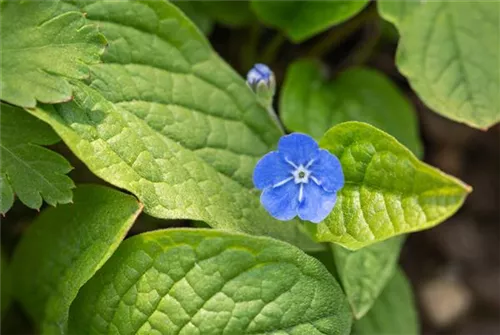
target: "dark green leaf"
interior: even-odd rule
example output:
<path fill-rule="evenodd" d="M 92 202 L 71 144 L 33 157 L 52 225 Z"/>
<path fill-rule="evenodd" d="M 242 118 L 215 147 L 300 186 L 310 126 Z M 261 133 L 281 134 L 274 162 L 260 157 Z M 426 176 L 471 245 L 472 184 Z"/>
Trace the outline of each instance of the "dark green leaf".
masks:
<path fill-rule="evenodd" d="M 222 24 L 234 27 L 244 26 L 255 21 L 255 17 L 253 13 L 250 9 L 250 2 L 247 0 L 230 1 L 226 0 L 219 1 L 205 0 L 201 1 L 193 0 L 195 1 L 190 1 L 197 10 L 207 15 L 216 21 Z"/>
<path fill-rule="evenodd" d="M 351 251 L 340 246 L 332 244 L 332 249 L 339 278 L 352 310 L 355 318 L 358 319 L 365 315 L 372 306 L 388 282 L 393 276 L 396 269 L 400 251 L 404 238 L 399 236 L 369 246 L 355 251 Z"/>
<path fill-rule="evenodd" d="M 368 123 L 387 132 L 395 137 L 417 155 L 421 156 L 422 149 L 418 133 L 418 124 L 415 116 L 416 112 L 410 103 L 390 80 L 377 71 L 364 68 L 352 68 L 343 72 L 331 81 L 327 81 L 321 70 L 320 63 L 308 60 L 294 62 L 288 69 L 280 101 L 280 111 L 285 126 L 292 131 L 304 132 L 318 139 L 332 126 L 347 121 L 360 121 Z"/>
<path fill-rule="evenodd" d="M 134 197 L 106 187 L 86 185 L 78 187 L 75 191 L 73 204 L 50 208 L 43 212 L 28 229 L 15 251 L 12 264 L 15 289 L 14 293 L 27 311 L 40 326 L 43 334 L 65 334 L 67 327 L 67 320 L 69 307 L 81 286 L 101 267 L 116 249 L 140 212 L 141 206 Z"/>
<path fill-rule="evenodd" d="M 411 287 L 402 270 L 398 269 L 370 311 L 361 319 L 354 322 L 353 335 L 415 335 L 420 334 L 418 318 Z"/>
<path fill-rule="evenodd" d="M 39 209 L 43 200 L 53 206 L 59 203 L 69 203 L 72 198 L 71 190 L 74 186 L 73 182 L 66 174 L 71 170 L 71 166 L 63 157 L 56 153 L 40 146 L 53 144 L 60 139 L 49 126 L 17 107 L 1 104 L 0 123 L 1 130 L 0 139 L 1 158 L 0 165 L 0 192 L 2 197 L 0 201 L 0 213 L 4 214 L 11 208 L 14 199 L 13 194 L 14 192 L 24 204 L 30 208 Z"/>
<path fill-rule="evenodd" d="M 191 1 L 184 0 L 178 1 L 173 2 L 192 22 L 196 24 L 196 25 L 204 34 L 208 36 L 211 32 L 213 28 L 214 23 L 212 19 L 201 9 L 196 5 L 197 1 Z"/>
<path fill-rule="evenodd" d="M 251 4 L 252 8 L 257 15 L 259 19 L 271 26 L 281 29 L 291 40 L 297 43 L 301 42 L 337 24 L 342 23 L 358 13 L 368 4 L 368 0 L 349 1 L 345 0 L 329 1 L 306 1 L 302 0 L 296 1 L 271 1 L 253 0 Z"/>

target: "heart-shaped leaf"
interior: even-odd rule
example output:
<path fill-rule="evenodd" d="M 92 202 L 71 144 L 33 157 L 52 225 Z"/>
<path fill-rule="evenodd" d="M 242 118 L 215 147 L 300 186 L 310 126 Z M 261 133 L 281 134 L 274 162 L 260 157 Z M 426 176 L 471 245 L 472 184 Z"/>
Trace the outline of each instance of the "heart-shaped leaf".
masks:
<path fill-rule="evenodd" d="M 25 309 L 40 326 L 43 334 L 66 334 L 69 307 L 81 286 L 101 267 L 116 249 L 135 220 L 142 207 L 135 198 L 106 187 L 89 185 L 78 187 L 74 193 L 74 203 L 45 210 L 29 228 L 16 248 L 12 263 L 12 271 L 16 289 L 14 293 Z"/>
<path fill-rule="evenodd" d="M 381 3 L 381 14 L 397 26 L 401 36 L 397 57 L 397 67 L 408 79 L 412 87 L 427 105 L 435 111 L 449 118 L 479 128 L 487 128 L 500 121 L 500 72 L 495 70 L 500 62 L 500 50 L 497 45 L 500 38 L 500 2 L 483 2 L 422 1 L 413 3 L 402 16 L 399 11 L 402 7 L 398 5 Z"/>
<path fill-rule="evenodd" d="M 393 238 L 383 241 L 355 251 L 351 251 L 333 243 L 332 249 L 336 267 L 337 273 L 352 310 L 355 318 L 359 319 L 365 315 L 370 309 L 388 282 L 393 276 L 396 269 L 400 251 L 404 239 L 401 235 Z"/>
<path fill-rule="evenodd" d="M 288 69 L 280 101 L 280 111 L 284 124 L 289 130 L 306 133 L 318 139 L 332 126 L 347 121 L 360 121 L 368 123 L 391 134 L 420 157 L 422 149 L 418 133 L 418 126 L 414 108 L 393 83 L 382 74 L 374 70 L 365 68 L 351 68 L 341 73 L 330 81 L 326 81 L 319 63 L 311 60 L 303 60 L 293 63 Z"/>
<path fill-rule="evenodd" d="M 337 282 L 319 262 L 291 245 L 273 239 L 211 230 L 185 229 L 169 229 L 135 236 L 125 241 L 97 274 L 81 289 L 70 310 L 69 331 L 75 334 L 201 334 L 205 335 L 228 334 L 306 334 L 310 335 L 331 334 L 349 334 L 352 317 L 345 298 Z"/>
<path fill-rule="evenodd" d="M 2 33 L 0 61 L 0 68 L 2 75 L 0 79 L 0 98 L 10 103 L 24 107 L 35 107 L 37 100 L 46 103 L 55 103 L 70 100 L 72 95 L 71 87 L 66 78 L 86 78 L 89 74 L 88 65 L 97 63 L 106 43 L 104 37 L 98 32 L 96 27 L 88 25 L 83 14 L 69 9 L 63 2 L 50 0 L 38 1 L 2 0 L 0 4 L 0 24 Z"/>
<path fill-rule="evenodd" d="M 281 134 L 279 128 L 243 80 L 216 55 L 204 37 L 179 10 L 167 2 L 137 1 L 110 1 L 92 3 L 84 7 L 88 20 L 96 22 L 109 41 L 109 47 L 103 57 L 104 63 L 92 67 L 92 80 L 90 86 L 75 81 L 75 100 L 69 103 L 55 106 L 45 106 L 31 112 L 50 124 L 75 154 L 98 176 L 115 185 L 133 192 L 144 205 L 147 213 L 160 218 L 183 218 L 204 221 L 213 227 L 276 237 L 308 249 L 319 247 L 302 230 L 298 222 L 280 222 L 269 216 L 261 206 L 257 192 L 253 189 L 252 174 L 256 162 L 276 144 Z"/>
<path fill-rule="evenodd" d="M 357 249 L 397 235 L 429 228 L 438 224 L 458 210 L 471 190 L 469 186 L 420 161 L 407 149 L 391 136 L 367 124 L 358 122 L 345 122 L 330 129 L 320 142 L 320 146 L 328 150 L 339 158 L 343 168 L 345 179 L 345 185 L 339 193 L 336 204 L 331 214 L 318 225 L 308 224 L 319 240 L 337 243 L 349 249 Z"/>
<path fill-rule="evenodd" d="M 362 319 L 355 321 L 352 334 L 357 335 L 381 335 L 394 334 L 415 335 L 420 334 L 419 327 L 418 317 L 411 287 L 402 270 L 398 269 L 393 276 L 370 311 Z"/>
<path fill-rule="evenodd" d="M 251 4 L 254 11 L 263 22 L 280 29 L 294 42 L 299 43 L 329 28 L 334 25 L 342 23 L 362 10 L 368 4 L 368 0 L 348 1 L 344 0 L 330 1 L 307 1 L 303 0 L 295 1 L 271 1 L 253 0 Z"/>
<path fill-rule="evenodd" d="M 0 213 L 4 214 L 12 207 L 14 200 L 14 193 L 27 206 L 34 209 L 39 209 L 42 205 L 43 200 L 53 206 L 59 203 L 67 203 L 71 201 L 73 184 L 72 180 L 66 175 L 72 168 L 65 158 L 54 152 L 40 146 L 54 144 L 60 140 L 53 130 L 46 124 L 19 108 L 2 103 L 0 117 L 0 150 L 2 159 L 0 161 L 0 190 L 2 196 L 0 200 Z"/>

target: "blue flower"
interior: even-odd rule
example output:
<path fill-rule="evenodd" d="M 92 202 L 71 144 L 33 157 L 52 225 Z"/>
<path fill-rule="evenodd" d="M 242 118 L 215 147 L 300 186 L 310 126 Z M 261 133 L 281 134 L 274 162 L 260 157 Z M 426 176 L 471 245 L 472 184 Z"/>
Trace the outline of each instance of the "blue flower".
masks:
<path fill-rule="evenodd" d="M 273 73 L 267 65 L 258 63 L 253 66 L 253 68 L 248 72 L 247 76 L 247 80 L 248 84 L 252 87 L 256 87 L 261 82 L 269 86 L 274 77 Z"/>
<path fill-rule="evenodd" d="M 278 146 L 278 151 L 270 152 L 260 159 L 255 168 L 253 176 L 253 180 L 255 187 L 263 191 L 261 195 L 261 202 L 265 209 L 275 218 L 281 220 L 290 220 L 297 215 L 302 219 L 316 223 L 322 222 L 335 206 L 337 192 L 344 186 L 344 177 L 341 165 L 337 157 L 326 150 L 320 148 L 314 139 L 307 135 L 295 133 L 281 137 Z"/>

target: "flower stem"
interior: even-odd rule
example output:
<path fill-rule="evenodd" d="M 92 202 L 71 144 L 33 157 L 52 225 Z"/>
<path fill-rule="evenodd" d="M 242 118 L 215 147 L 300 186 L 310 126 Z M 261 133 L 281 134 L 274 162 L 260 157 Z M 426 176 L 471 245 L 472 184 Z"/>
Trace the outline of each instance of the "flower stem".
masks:
<path fill-rule="evenodd" d="M 272 39 L 265 47 L 263 52 L 262 53 L 261 61 L 266 64 L 270 64 L 274 62 L 278 54 L 278 52 L 280 48 L 286 40 L 285 36 L 280 32 L 276 32 L 276 33 Z"/>
<path fill-rule="evenodd" d="M 356 46 L 351 54 L 347 58 L 346 62 L 349 66 L 353 66 L 360 65 L 364 63 L 369 59 L 377 45 L 380 39 L 381 35 L 381 29 L 379 20 L 374 20 L 372 24 L 366 26 L 367 36 L 360 41 Z"/>
<path fill-rule="evenodd" d="M 337 46 L 347 39 L 350 35 L 356 31 L 363 25 L 368 21 L 372 20 L 378 16 L 375 6 L 371 6 L 365 10 L 351 20 L 348 21 L 339 27 L 333 29 L 321 40 L 315 45 L 311 48 L 307 54 L 308 57 L 322 57 L 326 53 L 333 48 Z"/>
<path fill-rule="evenodd" d="M 258 43 L 260 39 L 261 28 L 259 24 L 254 24 L 249 28 L 248 35 L 248 39 L 247 43 L 243 44 L 243 45 L 240 51 L 240 63 L 243 71 L 248 71 L 253 65 L 256 62 L 257 56 Z"/>

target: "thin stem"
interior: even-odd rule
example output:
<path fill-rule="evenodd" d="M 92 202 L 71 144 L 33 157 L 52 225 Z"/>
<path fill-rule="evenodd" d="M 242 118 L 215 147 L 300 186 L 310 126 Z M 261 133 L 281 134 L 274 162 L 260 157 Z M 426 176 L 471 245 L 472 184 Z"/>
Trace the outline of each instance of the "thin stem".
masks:
<path fill-rule="evenodd" d="M 370 25 L 366 27 L 371 28 L 368 32 L 367 37 L 362 40 L 355 48 L 352 53 L 347 59 L 348 66 L 353 66 L 360 65 L 368 61 L 379 41 L 381 36 L 381 32 L 380 21 L 375 21 Z"/>
<path fill-rule="evenodd" d="M 321 57 L 330 50 L 337 46 L 347 39 L 350 35 L 359 29 L 363 24 L 377 16 L 376 6 L 372 6 L 370 7 L 342 25 L 340 27 L 332 29 L 327 35 L 309 50 L 307 56 L 312 57 Z"/>
<path fill-rule="evenodd" d="M 380 20 L 374 20 L 373 22 L 365 27 L 366 36 L 356 45 L 349 55 L 345 58 L 343 62 L 336 66 L 335 71 L 338 72 L 345 68 L 364 64 L 370 58 L 380 39 L 381 33 Z"/>
<path fill-rule="evenodd" d="M 285 36 L 280 32 L 276 32 L 276 33 L 272 39 L 265 47 L 263 52 L 262 53 L 261 61 L 266 64 L 270 64 L 274 62 L 278 54 L 278 52 L 280 48 L 286 40 Z"/>
<path fill-rule="evenodd" d="M 253 65 L 256 62 L 257 54 L 258 43 L 260 39 L 261 28 L 259 24 L 254 24 L 249 28 L 248 35 L 248 39 L 247 43 L 243 44 L 240 53 L 240 60 L 242 68 L 245 71 L 249 70 Z"/>

